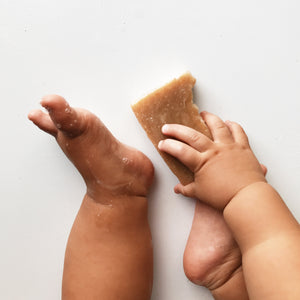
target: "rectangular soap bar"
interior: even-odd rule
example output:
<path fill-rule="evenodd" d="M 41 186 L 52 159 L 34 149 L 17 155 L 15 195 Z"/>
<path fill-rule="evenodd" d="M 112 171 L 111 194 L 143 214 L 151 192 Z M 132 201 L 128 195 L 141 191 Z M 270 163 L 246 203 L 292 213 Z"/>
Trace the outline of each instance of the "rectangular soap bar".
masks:
<path fill-rule="evenodd" d="M 193 181 L 194 175 L 191 171 L 178 160 L 170 155 L 159 150 L 158 145 L 159 141 L 166 138 L 161 132 L 161 129 L 164 124 L 181 124 L 192 128 L 202 133 L 211 138 L 211 135 L 209 130 L 200 116 L 198 108 L 193 102 L 193 87 L 196 81 L 194 77 L 189 73 L 185 73 L 180 77 L 174 80 L 145 97 L 132 106 L 132 109 L 141 125 L 156 148 L 171 170 L 177 177 L 182 184 L 187 184 Z"/>

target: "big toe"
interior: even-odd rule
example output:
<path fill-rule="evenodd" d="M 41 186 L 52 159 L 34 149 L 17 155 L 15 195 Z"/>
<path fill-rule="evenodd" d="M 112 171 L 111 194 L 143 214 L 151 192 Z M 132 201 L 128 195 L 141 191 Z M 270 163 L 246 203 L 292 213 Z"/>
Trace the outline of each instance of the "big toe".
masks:
<path fill-rule="evenodd" d="M 48 95 L 44 97 L 40 103 L 48 112 L 56 128 L 62 132 L 66 135 L 70 137 L 75 137 L 81 134 L 85 130 L 84 114 L 79 114 L 76 109 L 72 108 L 64 98 L 60 96 L 56 95 Z"/>

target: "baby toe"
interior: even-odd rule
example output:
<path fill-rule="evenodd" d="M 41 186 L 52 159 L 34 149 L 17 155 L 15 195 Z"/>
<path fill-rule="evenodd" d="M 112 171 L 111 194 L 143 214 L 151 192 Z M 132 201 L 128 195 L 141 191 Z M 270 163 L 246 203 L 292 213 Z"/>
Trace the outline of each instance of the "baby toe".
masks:
<path fill-rule="evenodd" d="M 81 134 L 84 130 L 84 120 L 83 122 L 84 115 L 78 112 L 78 110 L 71 107 L 68 103 L 63 97 L 56 95 L 50 95 L 43 98 L 41 102 L 42 106 L 47 109 L 52 120 L 57 129 L 64 133 L 66 135 L 70 137 L 75 137 Z"/>
<path fill-rule="evenodd" d="M 54 126 L 53 122 L 48 114 L 45 113 L 40 110 L 32 110 L 28 115 L 28 119 L 30 120 L 37 126 L 42 130 L 54 136 L 56 136 L 57 132 L 57 128 Z"/>

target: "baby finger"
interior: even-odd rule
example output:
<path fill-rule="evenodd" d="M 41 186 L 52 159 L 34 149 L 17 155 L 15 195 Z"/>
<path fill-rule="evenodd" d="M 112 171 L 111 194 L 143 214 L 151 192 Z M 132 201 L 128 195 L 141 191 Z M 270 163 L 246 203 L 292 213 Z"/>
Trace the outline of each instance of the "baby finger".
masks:
<path fill-rule="evenodd" d="M 159 150 L 163 151 L 173 156 L 179 160 L 180 161 L 193 172 L 197 171 L 201 166 L 201 153 L 196 150 L 190 146 L 186 144 L 176 140 L 170 139 L 166 139 L 161 141 L 160 141 L 158 145 Z"/>

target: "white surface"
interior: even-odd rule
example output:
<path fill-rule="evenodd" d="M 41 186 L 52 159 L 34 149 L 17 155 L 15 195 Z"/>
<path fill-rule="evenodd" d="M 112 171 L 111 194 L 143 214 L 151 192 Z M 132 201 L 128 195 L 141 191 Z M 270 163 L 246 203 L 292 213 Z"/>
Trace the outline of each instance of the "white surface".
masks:
<path fill-rule="evenodd" d="M 56 145 L 55 140 L 35 128 L 26 118 L 28 111 L 37 107 L 40 97 L 51 92 L 63 95 L 75 106 L 82 106 L 95 112 L 119 139 L 140 149 L 151 158 L 156 168 L 156 180 L 149 200 L 151 225 L 153 233 L 155 261 L 153 300 L 212 299 L 207 291 L 188 282 L 182 270 L 182 256 L 192 219 L 194 203 L 172 193 L 172 188 L 178 182 L 164 164 L 138 124 L 130 108 L 131 103 L 189 69 L 197 79 L 195 90 L 196 103 L 203 109 L 214 112 L 224 118 L 238 121 L 245 127 L 257 156 L 269 169 L 268 179 L 279 191 L 298 220 L 300 215 L 299 195 L 300 191 L 300 135 L 299 131 L 300 93 L 300 2 L 296 0 L 268 1 L 211 0 L 160 1 L 56 0 L 1 0 L 0 5 L 0 94 L 1 150 L 0 269 L 0 298 L 8 300 L 59 299 L 65 245 L 70 228 L 84 193 L 84 184 L 76 171 Z"/>

